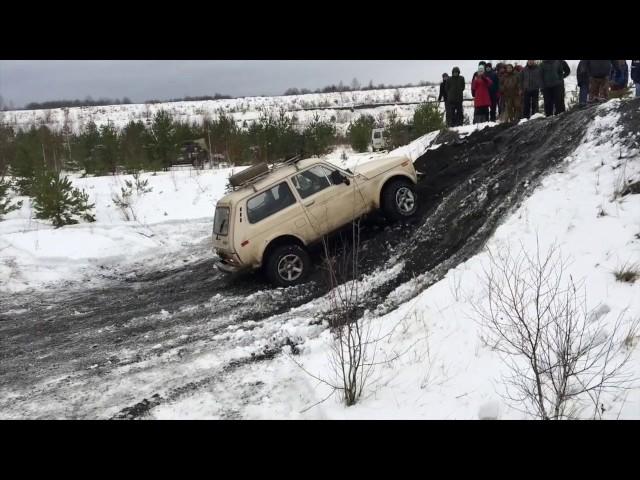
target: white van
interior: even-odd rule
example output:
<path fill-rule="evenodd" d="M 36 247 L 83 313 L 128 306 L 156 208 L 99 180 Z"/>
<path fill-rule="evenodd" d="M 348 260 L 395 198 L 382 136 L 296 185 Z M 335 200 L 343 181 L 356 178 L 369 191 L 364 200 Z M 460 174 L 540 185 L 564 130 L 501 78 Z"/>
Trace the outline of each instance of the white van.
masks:
<path fill-rule="evenodd" d="M 374 128 L 372 131 L 372 143 L 373 151 L 382 150 L 386 148 L 386 141 L 384 137 L 384 128 Z"/>

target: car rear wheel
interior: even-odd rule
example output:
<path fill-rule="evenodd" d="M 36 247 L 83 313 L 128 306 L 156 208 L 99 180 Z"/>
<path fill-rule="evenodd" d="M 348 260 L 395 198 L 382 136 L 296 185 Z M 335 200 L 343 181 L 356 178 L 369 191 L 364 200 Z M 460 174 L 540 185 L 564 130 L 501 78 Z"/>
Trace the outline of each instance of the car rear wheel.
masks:
<path fill-rule="evenodd" d="M 305 249 L 298 245 L 293 244 L 278 246 L 269 253 L 265 265 L 265 273 L 270 282 L 281 287 L 285 287 L 302 283 L 307 276 L 311 268 L 311 261 L 309 255 Z"/>
<path fill-rule="evenodd" d="M 387 218 L 394 220 L 398 220 L 411 217 L 416 213 L 418 205 L 415 187 L 412 183 L 407 180 L 398 179 L 390 182 L 383 191 L 381 205 L 383 212 Z"/>

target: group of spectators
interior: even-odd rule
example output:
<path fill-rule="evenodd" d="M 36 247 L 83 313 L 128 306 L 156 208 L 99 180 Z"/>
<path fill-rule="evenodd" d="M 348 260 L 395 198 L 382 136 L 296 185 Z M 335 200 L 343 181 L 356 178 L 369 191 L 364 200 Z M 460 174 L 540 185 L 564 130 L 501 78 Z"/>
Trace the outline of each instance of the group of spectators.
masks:
<path fill-rule="evenodd" d="M 522 118 L 528 118 L 538 113 L 540 92 L 542 92 L 545 116 L 551 116 L 565 112 L 565 90 L 564 79 L 570 75 L 571 69 L 565 60 L 528 60 L 526 65 L 498 63 L 494 69 L 492 63 L 481 61 L 471 80 L 471 93 L 474 99 L 474 114 L 473 123 L 492 121 L 514 122 Z M 584 106 L 588 103 L 607 101 L 610 91 L 625 90 L 629 81 L 629 71 L 626 60 L 581 60 L 577 67 L 577 77 L 579 90 L 578 107 Z M 443 74 L 438 101 L 444 100 L 447 125 L 451 127 L 462 125 L 464 118 L 462 106 L 464 91 L 466 87 L 465 80 L 458 67 L 453 67 L 451 76 Z M 631 60 L 631 78 L 636 87 L 636 97 L 640 96 L 640 60 Z"/>

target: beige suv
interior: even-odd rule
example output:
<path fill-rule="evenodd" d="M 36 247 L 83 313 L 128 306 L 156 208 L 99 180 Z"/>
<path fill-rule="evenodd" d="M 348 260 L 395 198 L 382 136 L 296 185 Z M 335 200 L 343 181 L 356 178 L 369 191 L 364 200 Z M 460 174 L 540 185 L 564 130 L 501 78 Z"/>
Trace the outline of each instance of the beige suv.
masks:
<path fill-rule="evenodd" d="M 389 219 L 402 219 L 414 215 L 417 209 L 417 197 L 415 189 L 417 174 L 410 159 L 403 156 L 393 156 L 370 161 L 350 171 L 341 169 L 319 158 L 299 160 L 269 167 L 265 164 L 255 165 L 229 178 L 231 191 L 217 202 L 213 226 L 213 246 L 220 260 L 215 263 L 219 269 L 229 273 L 247 269 L 263 268 L 270 281 L 279 286 L 288 286 L 302 282 L 312 267 L 308 249 L 311 245 L 363 215 L 380 208 Z"/>

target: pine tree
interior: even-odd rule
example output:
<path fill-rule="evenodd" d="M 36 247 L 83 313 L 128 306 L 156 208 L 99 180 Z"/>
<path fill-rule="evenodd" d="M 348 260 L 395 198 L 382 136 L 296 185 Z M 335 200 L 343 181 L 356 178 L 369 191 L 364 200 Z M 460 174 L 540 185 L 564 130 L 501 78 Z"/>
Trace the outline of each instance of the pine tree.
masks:
<path fill-rule="evenodd" d="M 445 125 L 443 120 L 444 115 L 438 108 L 437 104 L 433 103 L 424 103 L 416 108 L 413 119 L 414 133 L 416 138 L 433 131 L 445 128 Z"/>
<path fill-rule="evenodd" d="M 409 131 L 409 126 L 405 124 L 400 120 L 399 120 L 396 111 L 390 112 L 384 136 L 387 140 L 387 146 L 390 148 L 396 148 L 400 146 L 405 145 L 410 142 Z"/>
<path fill-rule="evenodd" d="M 170 114 L 164 110 L 160 110 L 154 116 L 150 131 L 150 150 L 153 162 L 159 167 L 166 169 L 170 167 L 172 162 L 176 156 L 176 148 L 174 140 L 174 134 L 175 132 L 174 123 Z"/>
<path fill-rule="evenodd" d="M 149 136 L 144 125 L 141 121 L 130 121 L 124 128 L 119 136 L 120 154 L 124 166 L 126 170 L 136 172 L 143 169 L 151 167 L 148 149 L 144 147 L 149 143 Z"/>
<path fill-rule="evenodd" d="M 81 133 L 78 137 L 74 137 L 70 145 L 71 149 L 71 160 L 83 169 L 86 175 L 94 174 L 101 170 L 98 164 L 98 159 L 93 157 L 96 148 L 100 143 L 100 133 L 95 123 L 91 120 L 83 129 Z"/>
<path fill-rule="evenodd" d="M 0 220 L 2 220 L 3 216 L 11 211 L 19 209 L 22 205 L 22 201 L 13 202 L 9 195 L 12 186 L 10 181 L 5 179 L 4 177 L 0 176 Z"/>
<path fill-rule="evenodd" d="M 11 161 L 15 156 L 15 147 L 16 145 L 14 132 L 12 128 L 0 125 L 0 177 L 7 172 Z"/>
<path fill-rule="evenodd" d="M 303 133 L 304 151 L 305 155 L 322 155 L 330 152 L 332 144 L 336 134 L 336 128 L 330 123 L 321 121 L 318 114 L 316 113 L 311 121 L 306 127 Z"/>
<path fill-rule="evenodd" d="M 118 133 L 114 126 L 110 123 L 100 128 L 100 143 L 101 147 L 99 151 L 101 156 L 96 161 L 100 173 L 109 173 L 116 174 L 118 166 L 121 162 L 119 148 Z"/>
<path fill-rule="evenodd" d="M 363 152 L 367 151 L 371 138 L 371 134 L 375 121 L 373 117 L 369 115 L 363 115 L 349 125 L 347 132 L 347 136 L 353 149 L 359 152 Z"/>
<path fill-rule="evenodd" d="M 15 178 L 15 185 L 18 191 L 22 195 L 31 195 L 33 184 L 35 180 L 37 172 L 44 168 L 44 151 L 39 139 L 37 129 L 33 125 L 30 130 L 26 132 L 18 132 L 15 141 L 15 156 L 11 158 L 9 163 L 11 175 Z"/>
<path fill-rule="evenodd" d="M 62 177 L 59 172 L 45 170 L 38 174 L 33 186 L 33 205 L 36 213 L 35 218 L 51 220 L 54 227 L 58 228 L 66 225 L 79 223 L 78 218 L 88 222 L 94 222 L 95 218 L 91 211 L 96 205 L 90 204 L 88 194 L 73 187 L 67 176 Z"/>

